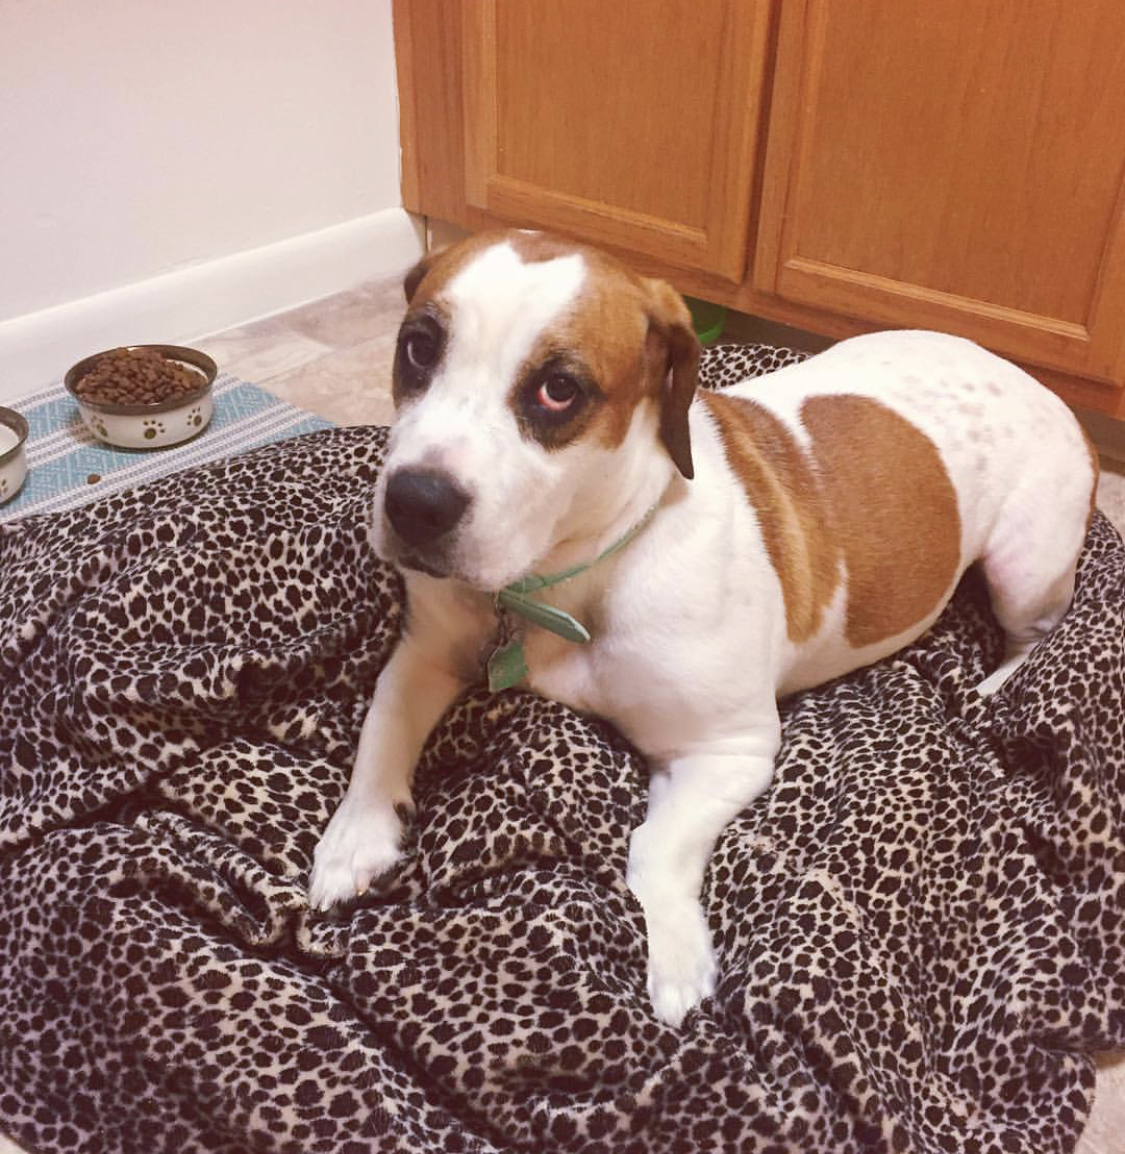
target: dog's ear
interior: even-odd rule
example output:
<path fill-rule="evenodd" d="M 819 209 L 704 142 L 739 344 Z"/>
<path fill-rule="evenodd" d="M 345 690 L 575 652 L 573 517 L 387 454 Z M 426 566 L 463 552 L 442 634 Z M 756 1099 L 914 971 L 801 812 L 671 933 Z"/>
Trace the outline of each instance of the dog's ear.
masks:
<path fill-rule="evenodd" d="M 435 255 L 431 253 L 421 258 L 407 274 L 404 280 L 404 292 L 407 303 L 412 300 L 419 286 L 432 266 Z"/>
<path fill-rule="evenodd" d="M 658 340 L 658 370 L 662 376 L 660 400 L 660 437 L 680 473 L 689 480 L 694 476 L 688 417 L 688 412 L 697 388 L 701 347 L 693 328 L 690 313 L 681 296 L 664 281 L 652 279 L 645 282 L 649 300 L 649 340 Z"/>

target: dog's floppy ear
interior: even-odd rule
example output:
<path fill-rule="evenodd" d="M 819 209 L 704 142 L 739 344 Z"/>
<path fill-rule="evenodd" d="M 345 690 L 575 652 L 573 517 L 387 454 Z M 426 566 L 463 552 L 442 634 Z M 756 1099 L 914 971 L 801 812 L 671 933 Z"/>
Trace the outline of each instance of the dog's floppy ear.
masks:
<path fill-rule="evenodd" d="M 698 372 L 701 348 L 693 328 L 690 313 L 681 296 L 664 281 L 653 279 L 645 282 L 649 298 L 650 340 L 655 336 L 659 339 L 663 358 L 658 367 L 663 376 L 660 397 L 660 437 L 680 473 L 689 480 L 694 476 L 688 417 L 688 412 L 698 384 Z"/>
<path fill-rule="evenodd" d="M 404 294 L 408 303 L 412 300 L 419 286 L 433 264 L 434 254 L 430 253 L 421 258 L 407 274 L 404 280 Z"/>

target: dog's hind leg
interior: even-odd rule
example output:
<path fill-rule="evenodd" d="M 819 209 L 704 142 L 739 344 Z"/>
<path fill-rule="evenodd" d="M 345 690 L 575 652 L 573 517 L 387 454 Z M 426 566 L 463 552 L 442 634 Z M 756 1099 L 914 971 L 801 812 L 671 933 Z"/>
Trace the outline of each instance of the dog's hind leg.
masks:
<path fill-rule="evenodd" d="M 768 787 L 780 738 L 780 722 L 774 717 L 748 737 L 726 741 L 704 751 L 669 759 L 665 768 L 654 771 L 646 821 L 633 832 L 629 849 L 628 884 L 644 908 L 649 944 L 648 992 L 657 1017 L 670 1024 L 679 1025 L 689 1010 L 714 991 L 716 968 L 710 931 L 699 899 L 704 873 L 716 842 L 725 826 Z"/>
<path fill-rule="evenodd" d="M 1065 614 L 1073 598 L 1078 555 L 1082 541 L 1072 534 L 1075 539 L 1065 542 L 1060 553 L 1059 542 L 1044 543 L 1026 539 L 1012 542 L 987 554 L 982 564 L 994 613 L 1005 632 L 1005 651 L 1000 665 L 977 686 L 977 692 L 985 696 L 995 693 L 1027 658 L 1036 645 L 1056 626 Z"/>

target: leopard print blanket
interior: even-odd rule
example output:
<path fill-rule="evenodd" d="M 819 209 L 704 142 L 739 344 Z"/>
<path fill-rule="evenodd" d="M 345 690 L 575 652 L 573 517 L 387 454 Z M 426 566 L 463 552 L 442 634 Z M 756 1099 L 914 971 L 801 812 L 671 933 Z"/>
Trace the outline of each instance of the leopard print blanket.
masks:
<path fill-rule="evenodd" d="M 659 1024 L 647 1004 L 643 915 L 624 884 L 627 837 L 644 815 L 646 766 L 611 726 L 521 691 L 467 693 L 429 742 L 416 778 L 417 821 L 405 866 L 380 892 L 334 917 L 311 916 L 304 895 L 314 844 L 343 792 L 368 697 L 402 623 L 400 583 L 366 548 L 364 521 L 386 431 L 364 428 L 313 433 L 60 514 L 0 525 L 0 1127 L 35 1151 L 550 1152 L 1063 1152 L 1074 1145 L 1095 1087 L 1091 1052 L 1125 1043 L 1125 547 L 1103 517 L 1093 520 L 1070 615 L 998 696 L 985 704 L 970 689 L 999 657 L 1000 638 L 981 585 L 969 576 L 932 632 L 895 658 L 789 700 L 775 784 L 722 835 L 703 893 L 721 960 L 719 990 L 677 1030 Z M 713 383 L 779 361 L 743 351 L 709 358 Z"/>

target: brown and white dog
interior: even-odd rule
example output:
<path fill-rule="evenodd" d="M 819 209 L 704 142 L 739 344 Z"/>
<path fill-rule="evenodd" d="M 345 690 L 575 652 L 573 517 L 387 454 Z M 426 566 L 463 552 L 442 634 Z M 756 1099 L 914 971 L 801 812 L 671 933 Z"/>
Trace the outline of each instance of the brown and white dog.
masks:
<path fill-rule="evenodd" d="M 1005 661 L 979 688 L 994 691 L 1068 609 L 1096 482 L 1097 460 L 1068 408 L 1023 371 L 966 340 L 928 332 L 886 332 L 847 340 L 814 358 L 718 394 L 695 396 L 699 350 L 684 303 L 666 283 L 640 278 L 598 251 L 538 233 L 484 233 L 424 262 L 409 275 L 394 372 L 397 417 L 374 499 L 372 539 L 376 551 L 405 574 L 409 608 L 406 630 L 378 681 L 346 795 L 317 847 L 308 896 L 320 910 L 361 893 L 400 858 L 401 808 L 410 808 L 412 769 L 429 732 L 459 693 L 482 675 L 482 659 L 513 624 L 497 616 L 496 592 L 520 578 L 588 564 L 636 531 L 621 549 L 535 597 L 584 622 L 592 638 L 582 645 L 529 623 L 521 626 L 529 686 L 543 695 L 612 720 L 648 758 L 652 772 L 647 819 L 631 836 L 627 882 L 644 908 L 649 938 L 648 989 L 657 1015 L 674 1025 L 713 988 L 716 970 L 710 934 L 697 898 L 709 856 L 723 827 L 768 787 L 781 737 L 776 698 L 880 659 L 921 635 L 937 618 L 967 566 L 979 561 L 1008 643 Z"/>

